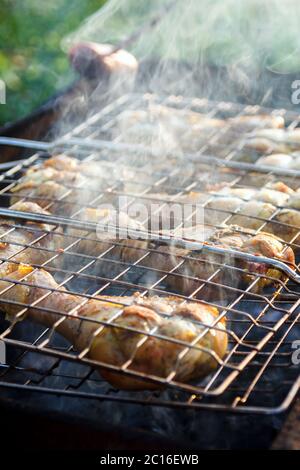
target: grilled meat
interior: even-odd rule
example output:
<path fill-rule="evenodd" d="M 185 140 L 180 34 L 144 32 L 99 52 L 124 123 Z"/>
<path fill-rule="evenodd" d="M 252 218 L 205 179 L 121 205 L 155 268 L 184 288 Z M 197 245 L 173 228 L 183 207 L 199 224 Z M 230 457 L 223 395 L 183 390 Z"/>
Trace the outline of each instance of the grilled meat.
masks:
<path fill-rule="evenodd" d="M 148 109 L 129 110 L 122 112 L 118 118 L 118 134 L 121 134 L 125 141 L 153 144 L 171 149 L 196 150 L 203 142 L 207 144 L 210 137 L 220 129 L 222 130 L 222 144 L 226 142 L 231 143 L 234 139 L 238 144 L 241 140 L 247 147 L 262 152 L 286 153 L 299 149 L 300 141 L 300 129 L 284 129 L 284 117 L 266 114 L 238 116 L 233 118 L 222 119 L 210 118 L 203 114 L 193 111 L 154 104 L 150 104 Z M 299 168 L 298 156 L 296 154 L 291 161 L 291 168 Z M 260 164 L 265 164 L 264 156 Z M 283 166 L 280 161 L 279 166 Z"/>
<path fill-rule="evenodd" d="M 234 250 L 276 259 L 289 264 L 293 266 L 295 260 L 293 250 L 272 234 L 262 232 L 256 235 L 253 231 L 234 226 L 221 229 L 215 229 L 209 226 L 199 226 L 186 228 L 164 233 L 179 238 L 199 242 L 199 250 L 190 250 L 178 247 L 176 243 L 165 245 L 155 240 L 127 239 L 114 238 L 112 234 L 98 234 L 98 241 L 94 233 L 90 239 L 82 240 L 78 246 L 79 253 L 92 255 L 99 258 L 94 266 L 95 274 L 111 279 L 118 275 L 125 270 L 132 282 L 136 275 L 140 277 L 143 273 L 143 268 L 146 268 L 147 277 L 145 281 L 148 285 L 153 285 L 159 278 L 164 278 L 164 283 L 170 288 L 183 293 L 188 296 L 200 285 L 201 281 L 205 282 L 213 276 L 212 282 L 218 284 L 212 285 L 206 284 L 205 292 L 206 298 L 219 297 L 224 295 L 224 286 L 236 288 L 244 285 L 255 279 L 254 273 L 262 274 L 252 291 L 258 292 L 268 284 L 275 284 L 277 279 L 285 280 L 285 276 L 281 271 L 263 263 L 245 261 L 232 255 L 210 254 L 201 251 L 202 243 L 213 246 L 218 246 L 227 250 Z M 226 269 L 224 262 L 228 264 L 230 268 Z M 78 235 L 85 235 L 76 231 Z M 236 266 L 236 270 L 230 266 Z M 133 266 L 128 270 L 128 266 Z"/>
<path fill-rule="evenodd" d="M 77 246 L 77 251 L 84 254 L 92 254 L 96 257 L 110 247 L 108 242 L 115 240 L 124 238 L 124 231 L 126 232 L 131 229 L 145 232 L 145 227 L 137 221 L 131 218 L 124 212 L 117 212 L 116 210 L 107 208 L 107 209 L 102 208 L 98 209 L 88 208 L 80 211 L 76 218 L 81 221 L 85 221 L 97 224 L 96 233 L 92 232 L 88 233 L 85 231 L 71 228 L 68 230 L 68 234 L 75 237 L 82 237 L 82 239 Z M 119 229 L 123 230 L 121 234 Z"/>
<path fill-rule="evenodd" d="M 263 188 L 231 188 L 226 186 L 217 191 L 200 192 L 194 191 L 181 196 L 172 196 L 165 194 L 147 194 L 149 199 L 145 199 L 141 198 L 141 202 L 147 207 L 160 200 L 161 208 L 157 216 L 160 220 L 162 226 L 176 226 L 176 220 L 172 218 L 172 205 L 181 204 L 190 204 L 194 212 L 194 221 L 198 213 L 198 220 L 210 225 L 237 225 L 244 228 L 256 230 L 262 227 L 264 231 L 273 233 L 278 236 L 283 238 L 287 241 L 291 239 L 292 234 L 300 227 L 300 214 L 298 210 L 300 206 L 300 192 L 293 190 L 280 181 L 270 184 Z M 286 224 L 296 225 L 296 228 L 284 227 L 281 225 L 268 222 L 269 219 L 276 221 L 280 221 L 284 219 Z"/>
<path fill-rule="evenodd" d="M 280 116 L 272 116 L 264 114 L 252 116 L 248 115 L 225 119 L 209 118 L 204 114 L 185 109 L 178 109 L 166 106 L 154 104 L 150 104 L 148 109 L 142 110 L 127 110 L 121 113 L 118 118 L 118 122 L 121 130 L 125 130 L 135 125 L 163 125 L 168 126 L 170 131 L 182 130 L 187 131 L 191 129 L 194 131 L 222 128 L 226 126 L 238 130 L 248 131 L 253 129 L 280 128 L 284 127 L 284 119 Z"/>
<path fill-rule="evenodd" d="M 247 131 L 251 131 L 257 129 L 267 129 L 269 128 L 274 129 L 283 128 L 285 123 L 284 118 L 278 115 L 277 116 L 268 114 L 259 114 L 257 115 L 243 115 L 232 118 L 227 119 L 227 121 L 231 127 L 237 130 Z"/>
<path fill-rule="evenodd" d="M 165 194 L 147 195 L 149 199 L 141 198 L 141 202 L 147 207 L 155 202 L 155 198 L 162 197 L 165 201 L 171 200 L 159 212 L 157 217 L 165 225 L 170 222 L 170 205 L 174 199 L 174 203 L 196 204 L 205 206 L 203 223 L 221 224 L 225 222 L 229 225 L 239 225 L 246 228 L 257 229 L 263 225 L 262 219 L 268 219 L 276 212 L 278 207 L 286 208 L 290 211 L 284 215 L 285 219 L 290 216 L 293 221 L 297 215 L 289 209 L 298 209 L 298 203 L 293 190 L 279 181 L 261 189 L 257 188 L 229 188 L 225 186 L 218 191 L 205 193 L 192 192 L 182 196 L 176 197 Z M 12 203 L 21 196 L 29 200 L 33 200 L 43 207 L 47 207 L 52 213 L 61 214 L 72 214 L 84 205 L 88 205 L 93 198 L 89 192 L 101 185 L 101 178 L 105 175 L 101 174 L 99 163 L 95 162 L 82 163 L 75 159 L 65 156 L 58 155 L 46 161 L 41 165 L 28 171 L 24 176 L 22 182 L 13 189 Z M 68 181 L 77 181 L 74 187 L 68 188 Z M 276 231 L 277 227 L 271 227 L 270 230 L 279 236 L 283 235 Z M 83 191 L 77 187 L 77 183 L 84 188 L 88 187 Z M 273 219 L 280 220 L 281 212 Z M 230 216 L 230 212 L 236 212 L 236 215 Z M 59 202 L 53 201 L 61 198 Z M 265 229 L 269 231 L 269 226 Z"/>
<path fill-rule="evenodd" d="M 220 197 L 207 204 L 207 209 L 213 209 L 216 211 L 207 210 L 205 214 L 205 221 L 215 224 L 221 224 L 225 222 L 230 225 L 234 224 L 245 228 L 254 229 L 252 230 L 259 229 L 264 223 L 262 219 L 269 219 L 276 210 L 276 209 L 273 205 L 259 201 L 251 201 L 245 202 L 241 199 L 230 197 Z M 233 215 L 229 212 L 237 212 L 237 215 Z"/>
<path fill-rule="evenodd" d="M 36 165 L 25 172 L 19 183 L 11 189 L 11 204 L 21 200 L 32 201 L 49 210 L 54 214 L 61 215 L 71 215 L 76 212 L 85 205 L 88 206 L 89 204 L 101 190 L 107 188 L 108 181 L 110 185 L 114 177 L 114 173 L 110 166 L 97 162 L 80 162 L 80 160 L 63 155 L 57 155 Z M 115 167 L 115 172 L 117 177 L 121 177 L 121 170 Z M 128 171 L 123 175 L 128 177 Z"/>
<path fill-rule="evenodd" d="M 53 213 L 61 210 L 72 210 L 72 205 L 67 209 L 65 202 L 72 201 L 78 201 L 83 192 L 76 188 L 79 188 L 88 182 L 81 172 L 74 170 L 78 160 L 66 157 L 67 161 L 70 165 L 70 170 L 64 170 L 61 161 L 63 160 L 60 155 L 51 159 L 52 165 L 47 161 L 40 165 L 31 168 L 27 170 L 20 183 L 11 189 L 12 195 L 11 200 L 11 204 L 24 199 L 35 202 L 43 208 L 48 208 Z M 58 201 L 63 200 L 63 204 Z M 56 161 L 57 168 L 54 166 Z"/>
<path fill-rule="evenodd" d="M 255 133 L 248 137 L 245 144 L 248 148 L 252 148 L 258 151 L 263 152 L 286 153 L 299 149 L 300 141 L 300 128 L 293 129 L 291 130 L 287 129 L 273 128 L 267 128 L 265 129 L 258 129 Z"/>
<path fill-rule="evenodd" d="M 0 255 L 1 259 L 4 264 L 1 264 L 0 271 L 4 268 L 7 260 L 19 263 L 23 263 L 42 264 L 54 255 L 46 249 L 56 249 L 57 239 L 59 232 L 56 232 L 56 236 L 49 232 L 45 237 L 45 233 L 50 230 L 50 225 L 33 223 L 29 221 L 24 224 L 24 228 L 20 227 L 15 228 L 13 222 L 4 220 L 0 220 Z M 19 202 L 10 207 L 12 210 L 35 213 L 50 214 L 42 209 L 36 204 L 29 202 Z"/>
<path fill-rule="evenodd" d="M 226 223 L 226 225 L 237 225 L 244 228 L 256 230 L 262 227 L 264 231 L 272 233 L 288 241 L 299 231 L 300 225 L 300 212 L 298 211 L 300 206 L 300 192 L 293 190 L 280 181 L 268 185 L 263 189 L 255 188 L 231 188 L 225 187 L 217 192 L 208 193 L 204 194 L 195 192 L 190 193 L 179 199 L 182 202 L 190 202 L 202 204 L 204 208 L 203 214 L 204 223 L 218 225 Z M 269 218 L 274 221 L 281 222 L 285 225 L 268 222 Z"/>
<path fill-rule="evenodd" d="M 151 145 L 155 144 L 158 149 L 194 151 L 220 129 L 222 130 L 222 142 L 225 139 L 232 141 L 232 132 L 235 137 L 241 132 L 248 132 L 254 129 L 275 128 L 281 128 L 284 124 L 284 120 L 281 116 L 257 115 L 241 116 L 225 119 L 211 118 L 198 112 L 155 104 L 150 104 L 148 109 L 126 110 L 119 115 L 117 120 L 118 122 L 117 134 L 122 136 L 123 140 L 126 141 Z"/>
<path fill-rule="evenodd" d="M 285 169 L 289 169 L 300 170 L 300 155 L 298 151 L 294 153 L 287 154 L 281 153 L 276 153 L 269 155 L 261 157 L 256 161 L 256 165 L 267 166 L 272 166 L 281 168 Z"/>
<path fill-rule="evenodd" d="M 44 208 L 48 208 L 55 213 L 58 205 L 57 200 L 63 199 L 68 201 L 68 194 L 70 191 L 64 186 L 54 181 L 49 180 L 41 183 L 30 181 L 27 182 L 25 181 L 15 186 L 11 191 L 14 194 L 11 198 L 11 203 L 13 204 L 23 199 L 27 201 L 33 201 L 41 207 Z"/>
<path fill-rule="evenodd" d="M 115 248 L 121 261 L 133 263 L 149 250 L 155 250 L 139 262 L 139 266 L 144 266 L 160 270 L 159 278 L 163 277 L 164 272 L 172 271 L 175 275 L 170 274 L 164 279 L 164 283 L 177 291 L 182 292 L 186 295 L 190 295 L 195 289 L 199 288 L 199 282 L 209 280 L 213 276 L 211 281 L 217 285 L 206 283 L 205 288 L 205 298 L 214 298 L 224 296 L 224 287 L 241 287 L 255 279 L 254 273 L 262 275 L 253 287 L 252 292 L 258 292 L 267 285 L 276 283 L 276 279 L 282 279 L 286 278 L 281 271 L 269 265 L 257 262 L 250 262 L 233 256 L 228 253 L 223 255 L 201 252 L 201 243 L 219 247 L 229 250 L 233 250 L 276 259 L 292 265 L 295 261 L 293 250 L 272 234 L 262 232 L 256 235 L 250 230 L 241 232 L 239 228 L 235 226 L 217 230 L 206 238 L 204 227 L 194 227 L 181 231 L 181 236 L 189 240 L 199 241 L 199 251 L 188 250 L 174 246 L 158 245 L 157 242 L 133 240 L 124 242 L 126 246 Z M 230 265 L 230 269 L 226 269 L 226 264 Z M 239 269 L 234 270 L 232 265 Z M 228 292 L 227 298 L 231 297 Z"/>
<path fill-rule="evenodd" d="M 27 308 L 27 315 L 33 320 L 50 327 L 54 325 L 57 320 L 61 320 L 61 315 L 53 313 L 53 309 L 65 315 L 65 319 L 57 324 L 56 330 L 71 342 L 75 349 L 80 352 L 87 348 L 89 358 L 100 363 L 99 368 L 103 377 L 113 385 L 119 388 L 132 389 L 159 389 L 159 385 L 105 369 L 104 365 L 120 367 L 129 361 L 128 370 L 150 375 L 154 378 L 167 379 L 174 371 L 174 381 L 185 382 L 199 378 L 211 372 L 226 353 L 227 345 L 227 336 L 224 319 L 218 319 L 218 309 L 199 302 L 184 302 L 176 297 L 152 298 L 145 298 L 137 294 L 130 297 L 105 297 L 84 301 L 81 297 L 69 294 L 64 288 L 59 288 L 60 292 L 51 292 L 51 289 L 57 289 L 58 285 L 50 274 L 43 270 L 35 270 L 28 266 L 20 266 L 18 270 L 12 272 L 8 269 L 7 275 L 0 280 L 0 298 L 2 308 L 12 320 L 21 309 L 15 302 L 28 305 L 34 302 L 35 306 Z M 23 281 L 27 284 L 14 284 L 14 281 Z M 86 320 L 76 319 L 76 316 L 85 318 Z M 159 338 L 150 335 L 155 333 Z M 51 308 L 52 312 L 44 311 Z M 151 334 L 146 336 L 143 332 Z M 13 304 L 8 303 L 11 299 Z M 128 331 L 132 329 L 139 331 Z"/>

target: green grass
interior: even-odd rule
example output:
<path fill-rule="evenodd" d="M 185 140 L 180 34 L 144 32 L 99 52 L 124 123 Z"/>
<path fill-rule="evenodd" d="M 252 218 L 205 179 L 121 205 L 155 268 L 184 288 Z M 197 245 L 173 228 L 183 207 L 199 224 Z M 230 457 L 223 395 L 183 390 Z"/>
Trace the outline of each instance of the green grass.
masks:
<path fill-rule="evenodd" d="M 46 1 L 36 0 L 1 0 L 0 5 L 0 78 L 5 81 L 7 94 L 6 105 L 0 105 L 0 125 L 6 122 L 15 120 L 27 114 L 41 104 L 55 92 L 71 81 L 72 73 L 66 55 L 62 50 L 60 45 L 63 37 L 67 34 L 76 29 L 87 16 L 98 10 L 105 0 L 50 0 Z"/>

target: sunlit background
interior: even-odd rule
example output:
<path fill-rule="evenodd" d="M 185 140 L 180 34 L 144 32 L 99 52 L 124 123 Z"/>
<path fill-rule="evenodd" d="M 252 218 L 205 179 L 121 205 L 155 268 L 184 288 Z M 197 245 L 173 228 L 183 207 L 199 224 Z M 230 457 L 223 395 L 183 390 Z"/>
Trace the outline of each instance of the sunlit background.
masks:
<path fill-rule="evenodd" d="M 62 89 L 69 84 L 74 76 L 69 64 L 66 52 L 70 44 L 82 39 L 94 40 L 99 42 L 112 41 L 117 43 L 137 28 L 161 6 L 170 3 L 170 0 L 89 0 L 53 0 L 46 2 L 35 0 L 26 0 L 17 2 L 12 0 L 1 0 L 0 5 L 0 77 L 7 85 L 7 106 L 0 105 L 0 124 L 20 118 L 36 108 L 57 91 Z M 140 59 L 146 54 L 153 55 L 159 54 L 178 59 L 193 60 L 198 63 L 207 63 L 237 68 L 248 77 L 253 70 L 269 69 L 276 73 L 300 72 L 300 36 L 299 32 L 300 2 L 296 0 L 223 0 L 178 0 L 176 10 L 160 26 L 138 41 L 130 50 Z M 97 12 L 104 3 L 104 11 Z"/>
<path fill-rule="evenodd" d="M 0 78 L 6 83 L 7 91 L 7 105 L 0 105 L 0 124 L 17 119 L 27 114 L 41 104 L 55 92 L 70 83 L 72 74 L 66 55 L 62 50 L 60 45 L 62 37 L 76 29 L 85 18 L 101 7 L 105 0 L 51 0 L 47 1 L 35 0 L 0 0 Z"/>

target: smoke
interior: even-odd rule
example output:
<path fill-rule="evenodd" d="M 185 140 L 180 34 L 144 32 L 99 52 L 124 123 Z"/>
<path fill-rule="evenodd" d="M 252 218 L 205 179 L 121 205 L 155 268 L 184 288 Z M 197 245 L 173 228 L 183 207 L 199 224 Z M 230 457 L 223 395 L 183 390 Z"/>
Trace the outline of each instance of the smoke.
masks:
<path fill-rule="evenodd" d="M 242 96 L 245 100 L 255 87 L 262 68 L 280 73 L 298 70 L 300 66 L 300 40 L 297 21 L 300 5 L 294 0 L 284 2 L 277 0 L 218 1 L 214 0 L 154 0 L 150 2 L 142 2 L 138 0 L 110 0 L 100 10 L 85 21 L 79 29 L 64 39 L 61 46 L 66 50 L 83 41 L 93 41 L 104 44 L 109 43 L 125 48 L 137 58 L 141 69 L 146 63 L 147 80 L 136 81 L 134 91 L 143 91 L 147 81 L 146 90 L 160 96 L 171 94 L 212 98 L 216 100 L 225 99 L 233 83 L 238 85 L 231 94 L 231 99 L 237 100 Z M 116 119 L 111 138 L 119 141 L 142 145 L 147 149 L 136 155 L 126 153 L 120 161 L 130 168 L 137 165 L 145 171 L 133 174 L 132 182 L 125 178 L 123 191 L 143 195 L 146 187 L 154 187 L 152 175 L 157 171 L 168 172 L 172 167 L 171 154 L 181 157 L 187 177 L 189 169 L 185 160 L 186 153 L 190 151 L 192 146 L 199 148 L 208 138 L 211 130 L 223 125 L 222 120 L 203 120 L 203 116 L 178 114 L 173 110 L 168 112 L 151 101 L 135 114 L 127 110 Z M 209 178 L 214 177 L 214 183 L 222 182 L 223 175 L 217 172 L 212 176 L 211 168 L 192 169 L 190 177 L 196 180 L 205 169 Z M 176 189 L 174 183 L 174 191 L 156 186 L 157 197 L 171 198 Z M 112 97 L 119 88 L 115 79 L 109 92 Z M 93 102 L 95 97 L 104 90 L 100 87 L 93 92 Z M 261 101 L 269 95 L 268 82 Z M 115 179 L 122 178 L 121 169 L 117 168 Z M 184 181 L 179 181 L 178 186 L 184 187 Z M 140 202 L 145 205 L 146 201 L 141 197 Z M 96 110 L 90 108 L 89 112 L 93 114 Z M 226 68 L 226 77 L 221 71 Z M 159 156 L 154 158 L 155 151 Z M 232 284 L 236 286 L 233 278 Z"/>
<path fill-rule="evenodd" d="M 96 13 L 86 20 L 78 30 L 64 39 L 63 46 L 66 50 L 78 41 L 87 40 L 103 43 L 108 42 L 120 44 L 135 31 L 141 30 L 142 34 L 131 43 L 126 45 L 127 49 L 135 55 L 140 62 L 154 59 L 160 63 L 160 67 L 152 79 L 149 89 L 158 94 L 174 82 L 183 89 L 187 89 L 191 83 L 191 69 L 189 68 L 180 77 L 170 66 L 170 61 L 174 66 L 174 61 L 180 61 L 196 67 L 207 64 L 225 67 L 247 87 L 255 79 L 261 68 L 267 68 L 276 72 L 289 72 L 298 71 L 300 66 L 300 39 L 298 31 L 298 20 L 300 12 L 300 4 L 295 0 L 249 0 L 245 1 L 227 0 L 223 1 L 215 0 L 153 0 L 149 2 L 142 2 L 138 0 L 110 0 Z M 155 25 L 147 29 L 150 20 L 157 16 L 161 18 Z M 188 89 L 189 94 L 194 95 L 193 90 Z M 169 7 L 168 14 L 163 13 Z M 207 92 L 211 91 L 207 83 Z"/>
<path fill-rule="evenodd" d="M 240 2 L 233 0 L 218 1 L 214 0 L 154 0 L 148 3 L 135 0 L 110 0 L 96 13 L 86 20 L 78 30 L 64 39 L 62 45 L 65 50 L 69 50 L 75 45 L 83 41 L 93 41 L 104 44 L 109 43 L 125 48 L 136 57 L 141 65 L 148 63 L 147 90 L 159 96 L 172 94 L 176 95 L 201 96 L 219 99 L 231 85 L 231 80 L 224 81 L 221 75 L 212 82 L 206 72 L 206 65 L 226 67 L 229 79 L 239 83 L 239 94 L 248 95 L 262 66 L 277 70 L 288 66 L 290 58 L 297 64 L 296 56 L 300 46 L 296 13 L 300 8 L 295 1 L 281 2 L 277 0 L 251 0 Z M 172 200 L 173 191 L 170 183 L 171 179 L 165 180 L 170 188 L 153 184 L 153 174 L 157 171 L 173 174 L 179 159 L 171 160 L 170 153 L 182 159 L 179 164 L 184 165 L 185 176 L 180 173 L 176 184 L 184 189 L 189 169 L 186 162 L 186 153 L 198 148 L 208 140 L 210 132 L 224 125 L 223 119 L 211 119 L 198 113 L 182 113 L 159 106 L 154 102 L 150 102 L 133 114 L 127 109 L 119 116 L 112 116 L 116 119 L 110 134 L 93 133 L 91 138 L 115 139 L 122 142 L 138 144 L 146 147 L 137 156 L 127 152 L 117 160 L 130 168 L 138 165 L 142 171 L 133 173 L 132 181 L 124 178 L 123 192 L 147 193 L 150 199 L 156 191 L 159 199 L 164 187 L 165 199 Z M 93 114 L 99 109 L 99 98 L 104 89 L 100 85 L 93 91 L 92 100 L 82 95 L 79 99 L 88 101 L 88 113 Z M 214 178 L 213 184 L 225 177 L 217 172 L 212 176 L 211 167 L 192 168 L 189 176 L 198 182 L 202 171 L 207 171 L 208 178 Z M 118 80 L 115 76 L 109 92 L 110 98 L 123 88 L 118 86 Z M 122 168 L 116 165 L 114 172 L 117 181 L 123 177 Z M 66 112 L 59 125 L 61 131 L 69 114 Z M 145 85 L 139 81 L 133 91 L 138 91 Z M 90 199 L 81 192 L 81 202 Z M 97 189 L 101 190 L 102 186 L 97 180 Z M 141 203 L 147 204 L 141 197 Z M 120 82 L 124 81 L 121 73 Z M 292 16 L 290 7 L 294 8 Z"/>
<path fill-rule="evenodd" d="M 295 1 L 255 0 L 244 1 L 182 0 L 173 3 L 169 0 L 152 0 L 147 2 L 139 0 L 111 0 L 98 12 L 86 20 L 82 27 L 63 41 L 63 46 L 66 50 L 81 41 L 120 44 L 141 27 L 142 34 L 125 47 L 143 64 L 155 62 L 156 66 L 149 69 L 147 89 L 158 95 L 174 93 L 194 96 L 221 97 L 231 84 L 221 78 L 212 83 L 204 71 L 207 63 L 227 68 L 229 77 L 238 80 L 240 92 L 247 96 L 261 67 L 265 66 L 273 70 L 289 70 L 290 65 L 297 66 L 300 43 L 297 18 L 300 7 Z M 102 178 L 109 182 L 102 185 L 96 165 L 86 176 L 82 167 L 80 175 L 86 178 L 86 193 L 78 191 L 81 204 L 87 204 L 92 199 L 89 191 L 105 189 L 123 177 L 124 183 L 124 192 L 136 192 L 139 184 L 141 196 L 148 184 L 157 190 L 157 198 L 162 187 L 166 193 L 164 197 L 171 200 L 176 187 L 188 187 L 189 178 L 200 183 L 217 183 L 224 176 L 213 172 L 213 166 L 196 168 L 182 160 L 182 166 L 176 174 L 177 161 L 170 158 L 170 150 L 184 158 L 186 141 L 190 142 L 194 136 L 192 130 L 182 139 L 189 117 L 184 115 L 165 114 L 161 108 L 150 105 L 150 120 L 138 124 L 137 135 L 141 136 L 141 143 L 153 150 L 159 147 L 161 151 L 157 159 L 143 151 L 134 161 L 142 171 L 131 171 L 132 157 L 126 153 L 121 160 L 120 155 L 112 171 L 108 166 L 105 174 L 102 161 Z M 205 440 L 206 432 L 199 436 L 199 419 L 203 428 L 206 422 L 202 414 L 190 420 L 183 426 L 178 417 L 179 411 L 147 409 L 145 413 L 141 413 L 132 408 L 113 404 L 114 408 L 98 402 L 93 414 L 97 418 L 104 415 L 105 420 L 146 426 L 164 435 L 174 434 L 181 439 L 187 433 L 190 440 Z M 195 274 L 199 279 L 196 283 L 189 286 L 190 294 L 197 289 L 197 297 L 201 298 L 213 293 L 215 301 L 227 306 L 230 293 L 224 289 L 226 299 L 213 287 L 205 294 L 200 280 L 210 278 L 215 269 L 208 256 L 204 258 L 206 264 L 194 263 L 183 263 L 177 272 L 186 275 Z M 162 264 L 166 271 L 178 264 L 178 257 L 171 251 L 170 259 L 152 256 L 153 267 L 159 268 Z M 116 123 L 116 136 L 121 129 L 122 140 L 131 141 L 134 136 L 130 133 L 127 116 Z M 222 435 L 219 416 L 210 420 L 208 425 L 211 443 Z M 103 90 L 99 85 L 90 101 L 87 94 L 77 98 L 81 108 L 82 100 L 95 105 L 87 111 L 93 115 L 98 105 L 97 94 L 101 94 Z M 213 282 L 223 280 L 223 272 L 227 277 L 227 285 L 234 288 L 239 280 L 226 268 L 221 267 L 220 274 Z M 47 406 L 73 413 L 74 409 L 63 401 L 47 402 Z M 198 122 L 197 132 L 206 126 L 204 137 L 208 137 L 209 128 L 222 123 L 206 121 Z M 156 170 L 167 175 L 162 185 L 152 184 Z M 81 401 L 75 410 L 75 414 L 91 413 L 91 408 Z M 161 18 L 152 29 L 144 27 L 159 11 Z M 67 110 L 59 124 L 61 132 L 73 123 L 67 122 Z M 219 264 L 230 265 L 233 261 L 230 257 L 219 259 Z M 144 287 L 155 284 L 150 274 Z M 106 390 L 107 384 L 101 383 L 95 391 Z M 182 283 L 173 287 L 175 292 L 182 291 Z M 99 289 L 88 280 L 90 291 Z M 114 81 L 112 95 L 120 88 Z M 95 257 L 96 245 L 92 239 L 92 253 Z M 164 15 L 163 10 L 166 6 L 170 8 L 168 14 Z M 49 384 L 56 384 L 49 375 Z M 132 252 L 137 259 L 141 253 Z M 122 164 L 127 167 L 122 174 Z M 81 284 L 81 290 L 85 289 L 86 285 Z M 151 264 L 149 258 L 144 265 Z M 94 136 L 98 137 L 94 126 Z M 63 372 L 70 372 L 68 367 Z M 70 257 L 69 264 L 74 260 Z M 106 274 L 112 277 L 112 272 Z"/>

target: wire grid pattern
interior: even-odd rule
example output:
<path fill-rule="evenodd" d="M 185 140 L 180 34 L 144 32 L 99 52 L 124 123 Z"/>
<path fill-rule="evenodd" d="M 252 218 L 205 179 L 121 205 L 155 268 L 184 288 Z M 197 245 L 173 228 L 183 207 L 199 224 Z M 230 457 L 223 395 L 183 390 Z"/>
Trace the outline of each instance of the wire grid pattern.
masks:
<path fill-rule="evenodd" d="M 155 245 L 137 249 L 134 262 L 127 263 L 112 256 L 116 247 L 126 247 L 126 241 L 106 242 L 102 240 L 100 253 L 94 256 L 76 251 L 82 241 L 91 240 L 91 235 L 62 233 L 54 229 L 34 228 L 9 221 L 7 231 L 1 238 L 4 243 L 16 229 L 30 233 L 30 242 L 19 246 L 20 252 L 29 248 L 46 253 L 45 261 L 33 267 L 43 267 L 54 274 L 59 283 L 58 291 L 65 285 L 86 303 L 88 299 L 104 294 L 130 295 L 137 290 L 143 295 L 175 295 L 166 286 L 166 281 L 170 276 L 191 281 L 194 288 L 188 295 L 175 291 L 176 295 L 183 300 L 203 301 L 219 308 L 219 319 L 226 315 L 229 350 L 224 359 L 214 356 L 219 367 L 207 378 L 195 384 L 177 383 L 174 372 L 167 378 L 144 376 L 129 369 L 130 362 L 119 368 L 104 363 L 100 366 L 167 386 L 170 391 L 140 398 L 134 397 L 132 393 L 116 391 L 102 381 L 94 369 L 100 364 L 87 358 L 88 350 L 75 353 L 70 345 L 61 346 L 61 340 L 54 334 L 57 322 L 49 329 L 42 328 L 30 338 L 24 339 L 23 321 L 9 325 L 0 336 L 9 345 L 19 352 L 9 365 L 2 368 L 2 384 L 8 386 L 28 387 L 51 393 L 59 392 L 64 394 L 130 402 L 150 403 L 161 405 L 269 413 L 285 409 L 296 394 L 299 384 L 298 369 L 291 361 L 292 343 L 296 338 L 299 322 L 297 285 L 282 279 L 277 289 L 271 288 L 260 294 L 255 292 L 255 286 L 265 274 L 251 273 L 251 281 L 242 288 L 221 283 L 218 279 L 221 272 L 229 273 L 233 271 L 240 277 L 243 270 L 232 260 L 209 260 L 215 271 L 203 280 L 179 270 L 187 261 L 208 262 L 200 256 L 190 253 L 176 257 L 176 263 L 171 270 L 149 267 L 144 261 L 160 253 Z M 143 168 L 139 166 L 133 169 L 118 152 L 90 151 L 75 144 L 67 153 L 103 166 L 104 174 L 117 166 L 131 173 L 130 183 L 137 186 L 138 191 L 122 191 L 125 178 L 119 175 L 101 185 L 101 191 L 88 190 L 89 196 L 79 208 L 76 197 L 70 216 L 76 218 L 84 207 L 97 207 L 102 200 L 123 194 L 129 196 L 128 204 L 158 194 L 161 189 L 172 194 L 172 201 L 191 191 L 205 191 L 204 185 L 187 171 L 185 175 L 181 166 L 154 169 L 150 177 L 142 178 Z M 85 139 L 109 139 L 116 118 L 122 110 L 140 106 L 141 97 L 137 100 L 127 97 L 123 97 L 78 127 L 64 138 L 71 141 L 74 136 Z M 232 169 L 224 163 L 224 167 L 219 168 L 218 179 L 224 178 L 230 187 L 262 187 L 279 178 L 297 190 L 297 175 L 280 177 L 272 171 L 260 175 L 259 180 L 244 170 Z M 2 175 L 0 196 L 3 206 L 7 204 L 23 170 L 44 159 L 45 155 L 35 154 L 30 159 Z M 205 100 L 194 100 L 197 106 L 203 105 L 211 117 L 217 115 L 219 109 L 238 115 L 261 112 L 259 107 L 244 108 L 224 103 L 209 103 Z M 47 210 L 64 211 L 65 204 L 73 206 L 68 197 L 75 191 L 80 193 L 80 187 L 65 184 L 66 192 L 57 200 L 45 200 Z M 35 356 L 38 365 L 41 354 L 45 356 L 46 367 L 25 367 L 26 356 Z M 286 245 L 298 251 L 298 227 L 290 227 L 294 230 Z M 50 237 L 61 239 L 61 251 L 40 243 Z M 278 224 L 275 219 L 276 212 L 268 219 L 262 219 L 256 233 L 263 231 L 268 224 Z M 213 302 L 207 293 L 208 287 L 221 293 Z M 64 372 L 63 363 L 76 362 L 75 368 Z M 159 196 L 160 210 L 169 200 Z M 109 276 L 110 266 L 116 267 L 117 275 Z M 182 354 L 196 345 L 185 344 Z M 21 339 L 14 339 L 14 333 L 22 330 Z M 298 117 L 294 116 L 289 125 L 296 126 Z M 226 222 L 236 213 L 228 211 Z M 99 276 L 99 262 L 105 275 Z M 21 305 L 20 315 L 29 306 Z M 149 271 L 152 275 L 154 281 L 149 284 Z M 62 322 L 65 316 L 59 311 L 53 313 L 60 314 Z M 231 150 L 229 160 L 236 158 Z M 200 173 L 204 170 L 200 159 Z M 274 403 L 274 389 L 278 392 Z M 193 161 L 193 172 L 198 165 Z M 106 327 L 100 321 L 99 328 Z M 171 98 L 178 104 L 180 99 Z M 147 282 L 142 281 L 146 273 Z M 47 289 L 44 296 L 51 294 Z M 95 244 L 100 242 L 94 237 Z"/>

